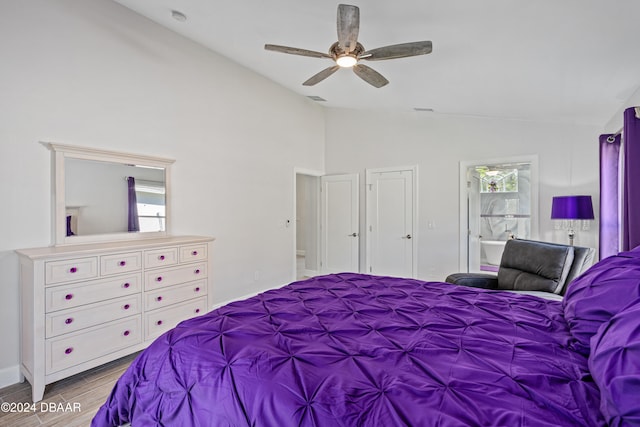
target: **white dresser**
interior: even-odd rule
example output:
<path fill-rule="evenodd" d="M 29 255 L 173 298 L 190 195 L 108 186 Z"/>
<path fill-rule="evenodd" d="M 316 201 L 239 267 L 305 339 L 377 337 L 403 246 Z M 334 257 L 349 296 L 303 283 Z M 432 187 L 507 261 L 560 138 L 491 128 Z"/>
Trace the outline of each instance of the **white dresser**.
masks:
<path fill-rule="evenodd" d="M 163 238 L 39 248 L 19 250 L 21 291 L 21 371 L 32 386 L 34 403 L 42 399 L 45 385 L 145 348 L 156 338 L 182 320 L 203 314 L 212 306 L 211 255 L 212 238 L 195 236 L 176 236 Z"/>

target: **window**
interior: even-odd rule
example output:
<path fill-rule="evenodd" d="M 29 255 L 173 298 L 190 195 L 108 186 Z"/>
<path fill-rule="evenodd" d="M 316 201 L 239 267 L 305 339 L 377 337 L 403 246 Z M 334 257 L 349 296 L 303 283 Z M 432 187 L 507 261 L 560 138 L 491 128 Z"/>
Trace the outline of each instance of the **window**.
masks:
<path fill-rule="evenodd" d="M 491 193 L 518 192 L 518 169 L 514 168 L 504 169 L 493 169 L 486 166 L 476 168 L 480 175 L 481 193 Z"/>
<path fill-rule="evenodd" d="M 140 180 L 136 180 L 135 188 L 137 200 L 137 206 L 140 229 L 141 232 L 151 232 L 164 231 L 166 219 L 165 194 L 165 188 L 162 182 Z"/>

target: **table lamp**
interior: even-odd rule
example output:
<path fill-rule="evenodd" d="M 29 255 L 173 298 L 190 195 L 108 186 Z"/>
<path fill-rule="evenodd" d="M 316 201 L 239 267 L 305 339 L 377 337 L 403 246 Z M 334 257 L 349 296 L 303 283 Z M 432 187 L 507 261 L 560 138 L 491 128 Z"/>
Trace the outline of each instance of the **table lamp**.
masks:
<path fill-rule="evenodd" d="M 591 196 L 583 195 L 575 195 L 573 196 L 557 196 L 553 197 L 552 204 L 551 219 L 560 220 L 569 220 L 568 234 L 569 240 L 569 244 L 573 246 L 575 231 L 573 227 L 573 220 L 594 220 L 594 214 Z"/>

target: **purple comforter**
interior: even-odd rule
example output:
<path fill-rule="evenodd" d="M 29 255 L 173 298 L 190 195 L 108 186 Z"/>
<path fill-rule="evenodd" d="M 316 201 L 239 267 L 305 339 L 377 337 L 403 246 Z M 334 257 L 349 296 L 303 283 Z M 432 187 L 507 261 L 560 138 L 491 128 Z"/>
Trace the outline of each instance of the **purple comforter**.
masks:
<path fill-rule="evenodd" d="M 530 296 L 415 280 L 351 274 L 340 274 L 313 278 L 228 305 L 197 318 L 186 321 L 158 339 L 137 358 L 118 381 L 110 397 L 93 420 L 92 426 L 116 426 L 130 421 L 133 426 L 503 426 L 600 426 L 604 423 L 599 411 L 599 393 L 589 374 L 586 357 L 570 349 L 570 335 L 562 313 L 562 304 Z"/>

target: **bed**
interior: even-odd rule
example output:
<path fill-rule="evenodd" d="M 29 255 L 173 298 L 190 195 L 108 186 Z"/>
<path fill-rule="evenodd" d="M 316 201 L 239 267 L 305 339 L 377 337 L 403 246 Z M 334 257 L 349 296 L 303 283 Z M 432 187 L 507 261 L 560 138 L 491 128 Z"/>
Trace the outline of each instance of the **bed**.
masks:
<path fill-rule="evenodd" d="M 197 318 L 182 322 L 141 353 L 117 382 L 111 394 L 92 421 L 93 426 L 228 426 L 607 426 L 640 425 L 640 248 L 601 261 L 571 283 L 563 302 L 540 299 L 534 296 L 409 279 L 346 273 L 321 276 L 297 282 L 222 307 Z"/>

